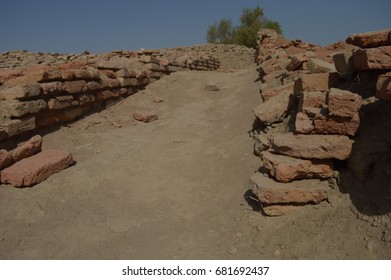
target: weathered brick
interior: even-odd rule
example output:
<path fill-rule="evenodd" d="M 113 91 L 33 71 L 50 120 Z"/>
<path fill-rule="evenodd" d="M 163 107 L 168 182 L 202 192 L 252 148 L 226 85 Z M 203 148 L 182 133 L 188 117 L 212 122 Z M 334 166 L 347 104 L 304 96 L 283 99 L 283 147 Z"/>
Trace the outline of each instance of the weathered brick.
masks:
<path fill-rule="evenodd" d="M 38 113 L 38 112 L 47 108 L 47 104 L 44 100 L 24 101 L 10 100 L 7 100 L 0 102 L 0 111 L 1 116 L 10 118 L 13 117 L 21 117 L 27 114 L 31 114 Z"/>
<path fill-rule="evenodd" d="M 38 135 L 36 135 L 26 142 L 24 142 L 18 145 L 19 146 L 11 151 L 10 150 L 11 157 L 12 155 L 13 162 L 17 162 L 25 158 L 27 158 L 41 151 L 42 141 L 42 137 Z"/>
<path fill-rule="evenodd" d="M 8 88 L 5 88 L 0 91 L 0 99 L 21 99 L 25 98 L 34 97 L 41 95 L 41 89 L 39 84 L 33 83 L 32 84 L 24 85 L 20 85 Z"/>
<path fill-rule="evenodd" d="M 293 158 L 288 156 L 274 154 L 266 151 L 261 154 L 263 165 L 276 180 L 280 182 L 290 182 L 294 180 L 300 179 L 323 178 L 329 178 L 333 176 L 333 165 L 330 159 L 317 160 L 313 160 Z"/>
<path fill-rule="evenodd" d="M 84 92 L 88 89 L 86 81 L 82 80 L 78 80 L 74 81 L 68 81 L 64 82 L 64 88 L 66 92 L 72 94 Z"/>
<path fill-rule="evenodd" d="M 261 203 L 270 204 L 281 204 L 298 203 L 302 204 L 307 203 L 320 203 L 328 198 L 327 189 L 328 191 L 328 182 L 317 180 L 304 180 L 287 183 L 283 183 L 277 182 L 261 173 L 256 173 L 250 177 L 250 188 L 257 197 Z"/>
<path fill-rule="evenodd" d="M 338 88 L 333 88 L 329 90 L 328 99 L 328 107 L 330 116 L 347 117 L 352 117 L 356 115 L 362 105 L 362 97 L 349 91 L 337 89 Z"/>
<path fill-rule="evenodd" d="M 53 99 L 50 99 L 48 102 L 48 108 L 51 110 L 58 110 L 63 109 L 69 107 L 76 106 L 80 103 L 78 101 L 73 99 L 74 98 L 70 96 L 66 96 L 62 97 L 60 96 Z"/>
<path fill-rule="evenodd" d="M 360 123 L 359 114 L 357 113 L 352 117 L 343 117 L 331 116 L 326 114 L 321 111 L 314 113 L 314 109 L 311 113 L 308 109 L 307 112 L 298 112 L 296 116 L 295 125 L 295 130 L 297 133 L 310 134 L 333 134 L 353 136 L 355 135 L 359 127 Z"/>
<path fill-rule="evenodd" d="M 339 77 L 338 73 L 315 73 L 311 74 L 305 74 L 300 77 L 300 78 L 296 80 L 295 89 L 295 93 L 302 91 L 326 91 L 333 87 L 337 86 L 339 82 Z"/>
<path fill-rule="evenodd" d="M 361 47 L 361 48 L 376 47 L 388 45 L 391 45 L 391 29 L 385 29 L 383 30 L 375 31 L 362 33 L 358 34 L 353 34 L 349 36 L 346 40 L 347 43 L 355 45 Z"/>
<path fill-rule="evenodd" d="M 341 160 L 347 159 L 351 153 L 353 141 L 346 136 L 338 135 L 294 135 L 290 133 L 286 134 L 277 134 L 271 139 L 272 149 L 277 153 L 299 158 L 316 159 L 320 159 L 335 158 Z"/>
<path fill-rule="evenodd" d="M 39 183 L 45 180 L 55 173 L 57 173 L 70 166 L 73 162 L 71 154 L 60 151 L 52 150 L 45 150 L 45 151 L 24 159 L 1 171 L 1 183 L 8 183 L 16 187 L 28 187 Z"/>
<path fill-rule="evenodd" d="M 391 46 L 384 46 L 376 48 L 368 49 L 361 49 L 354 51 L 353 56 L 353 61 L 355 68 L 361 71 L 364 70 L 388 69 L 391 69 Z"/>
<path fill-rule="evenodd" d="M 282 120 L 294 103 L 293 92 L 289 90 L 285 90 L 277 95 L 271 98 L 266 102 L 259 105 L 253 110 L 256 117 L 264 124 L 271 124 Z"/>

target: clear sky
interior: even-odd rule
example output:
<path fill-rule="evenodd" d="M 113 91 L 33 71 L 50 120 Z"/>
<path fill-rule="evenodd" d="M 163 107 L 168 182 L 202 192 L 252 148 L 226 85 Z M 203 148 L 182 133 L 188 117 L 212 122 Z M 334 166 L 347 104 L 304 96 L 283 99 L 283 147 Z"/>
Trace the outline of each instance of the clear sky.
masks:
<path fill-rule="evenodd" d="M 97 53 L 118 49 L 135 50 L 142 48 L 159 48 L 181 46 L 205 43 L 205 36 L 208 26 L 223 17 L 230 18 L 237 24 L 243 8 L 248 7 L 252 8 L 258 5 L 263 8 L 266 16 L 271 19 L 280 22 L 285 37 L 291 39 L 299 39 L 316 44 L 325 45 L 344 39 L 350 34 L 387 28 L 391 28 L 391 0 L 239 0 L 83 0 L 0 0 L 0 52 L 25 49 L 31 51 L 77 53 L 87 50 Z"/>

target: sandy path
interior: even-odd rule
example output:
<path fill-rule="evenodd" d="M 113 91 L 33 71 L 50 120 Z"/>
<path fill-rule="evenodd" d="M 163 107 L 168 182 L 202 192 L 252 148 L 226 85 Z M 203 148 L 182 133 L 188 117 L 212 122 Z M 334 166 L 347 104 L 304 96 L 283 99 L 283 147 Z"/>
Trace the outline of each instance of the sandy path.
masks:
<path fill-rule="evenodd" d="M 260 160 L 252 155 L 252 142 L 248 135 L 253 119 L 252 109 L 260 100 L 255 67 L 231 73 L 213 72 L 186 72 L 176 73 L 152 84 L 143 91 L 101 113 L 94 114 L 45 136 L 43 148 L 59 148 L 72 152 L 77 164 L 33 188 L 18 189 L 8 186 L 0 185 L 0 259 L 237 259 L 304 258 L 391 258 L 390 249 L 380 241 L 382 230 L 361 219 L 357 219 L 348 197 L 337 192 L 330 204 L 326 203 L 287 217 L 267 218 L 253 211 L 243 197 L 248 188 L 248 178 L 259 166 Z M 134 109 L 146 109 L 159 111 L 159 120 L 149 124 L 134 122 L 131 115 Z M 214 82 L 222 89 L 218 92 L 206 92 L 203 86 L 209 82 Z M 163 98 L 163 103 L 152 103 L 155 94 Z M 123 126 L 117 129 L 111 122 L 119 123 Z"/>
<path fill-rule="evenodd" d="M 184 72 L 175 74 L 151 85 L 144 91 L 100 114 L 95 114 L 45 137 L 44 147 L 62 148 L 72 152 L 78 165 L 52 177 L 47 181 L 33 188 L 20 190 L 2 185 L 0 192 L 2 219 L 3 249 L 0 254 L 4 258 L 213 258 L 229 252 L 236 217 L 240 210 L 240 203 L 247 188 L 248 177 L 255 167 L 250 165 L 252 143 L 246 132 L 250 130 L 253 116 L 250 108 L 258 99 L 255 69 L 233 73 Z M 131 113 L 134 108 L 156 109 L 159 113 L 159 121 L 149 124 L 131 123 Z M 216 82 L 222 89 L 218 92 L 207 92 L 203 88 L 208 81 Z M 164 99 L 163 103 L 155 104 L 150 100 L 156 94 Z M 107 121 L 115 121 L 122 124 L 123 128 L 115 128 Z M 90 143 L 94 144 L 77 150 L 76 148 Z"/>

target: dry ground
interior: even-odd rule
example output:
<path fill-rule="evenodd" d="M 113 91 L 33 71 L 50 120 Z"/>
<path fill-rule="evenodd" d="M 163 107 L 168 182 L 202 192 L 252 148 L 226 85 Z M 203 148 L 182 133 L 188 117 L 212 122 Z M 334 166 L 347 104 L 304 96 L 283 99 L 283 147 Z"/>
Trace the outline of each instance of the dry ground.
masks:
<path fill-rule="evenodd" d="M 32 188 L 18 189 L 4 185 L 0 185 L 0 259 L 391 259 L 391 244 L 382 241 L 384 217 L 364 217 L 356 210 L 348 195 L 333 189 L 330 201 L 317 206 L 312 206 L 291 215 L 278 218 L 264 217 L 245 200 L 249 177 L 260 165 L 260 159 L 252 154 L 253 141 L 248 134 L 254 118 L 252 112 L 253 107 L 260 102 L 255 66 L 231 73 L 215 72 L 178 72 L 150 85 L 146 89 L 102 112 L 96 113 L 44 136 L 44 148 L 55 148 L 72 152 L 77 164 Z M 159 114 L 159 120 L 149 124 L 132 121 L 132 112 L 136 109 L 156 110 Z M 206 92 L 203 86 L 209 82 L 214 82 L 222 89 L 218 92 Z M 153 96 L 163 97 L 164 103 L 152 103 Z"/>

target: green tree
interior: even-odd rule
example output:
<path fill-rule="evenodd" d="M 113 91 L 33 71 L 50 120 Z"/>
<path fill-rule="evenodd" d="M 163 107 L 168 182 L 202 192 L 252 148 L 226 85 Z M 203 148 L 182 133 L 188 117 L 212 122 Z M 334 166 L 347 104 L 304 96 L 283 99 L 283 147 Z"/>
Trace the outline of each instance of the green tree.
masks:
<path fill-rule="evenodd" d="M 217 24 L 217 22 L 213 25 L 209 26 L 209 28 L 207 34 L 207 39 L 208 43 L 211 43 L 228 44 L 232 43 L 233 31 L 233 27 L 232 22 L 230 19 L 222 18 Z"/>
<path fill-rule="evenodd" d="M 262 28 L 266 28 L 273 29 L 277 31 L 277 33 L 282 34 L 282 31 L 279 23 L 275 21 L 270 20 L 264 16 L 263 9 L 258 6 L 255 9 L 247 8 L 244 9 L 240 18 L 240 26 L 233 27 L 231 20 L 224 18 L 217 23 L 217 22 L 213 25 L 209 26 L 207 33 L 207 43 L 233 44 L 243 45 L 245 46 L 255 48 L 256 46 L 257 32 Z"/>

